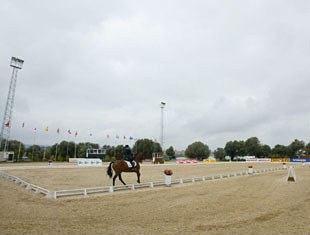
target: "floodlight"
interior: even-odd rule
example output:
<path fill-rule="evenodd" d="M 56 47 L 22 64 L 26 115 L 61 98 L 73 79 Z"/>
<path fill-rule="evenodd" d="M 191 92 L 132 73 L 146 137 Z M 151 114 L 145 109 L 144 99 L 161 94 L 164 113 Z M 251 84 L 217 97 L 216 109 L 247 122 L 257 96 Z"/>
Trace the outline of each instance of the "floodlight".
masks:
<path fill-rule="evenodd" d="M 18 69 L 22 69 L 22 64 L 23 66 L 24 61 L 15 57 L 12 57 L 11 60 L 10 66 Z"/>

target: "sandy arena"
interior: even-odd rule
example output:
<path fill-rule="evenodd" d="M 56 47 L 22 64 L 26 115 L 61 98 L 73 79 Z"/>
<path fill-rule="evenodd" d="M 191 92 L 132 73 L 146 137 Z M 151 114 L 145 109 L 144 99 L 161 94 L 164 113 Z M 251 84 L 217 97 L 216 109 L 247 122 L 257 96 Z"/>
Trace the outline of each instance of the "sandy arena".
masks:
<path fill-rule="evenodd" d="M 203 182 L 190 183 L 168 187 L 160 187 L 86 196 L 81 196 L 72 198 L 48 199 L 41 194 L 37 194 L 0 177 L 0 190 L 1 207 L 0 234 L 149 234 L 286 234 L 310 234 L 310 164 L 300 167 L 295 167 L 297 179 L 296 183 L 286 182 L 287 171 L 282 170 L 278 171 Z M 53 169 L 11 170 L 5 171 L 28 182 L 52 190 L 70 189 L 111 185 L 111 180 L 106 174 L 106 164 L 103 168 Z M 247 170 L 247 164 L 241 163 L 225 164 L 181 165 L 159 165 L 141 164 L 141 182 L 149 182 L 163 180 L 163 169 L 173 169 L 173 179 L 207 176 L 217 174 L 238 172 Z M 128 184 L 136 183 L 136 173 L 123 173 L 123 179 Z M 253 165 L 255 169 L 263 169 L 282 166 L 282 164 L 261 163 Z M 21 164 L 1 164 L 0 168 L 10 166 L 21 166 Z M 119 179 L 115 184 L 120 185 Z"/>

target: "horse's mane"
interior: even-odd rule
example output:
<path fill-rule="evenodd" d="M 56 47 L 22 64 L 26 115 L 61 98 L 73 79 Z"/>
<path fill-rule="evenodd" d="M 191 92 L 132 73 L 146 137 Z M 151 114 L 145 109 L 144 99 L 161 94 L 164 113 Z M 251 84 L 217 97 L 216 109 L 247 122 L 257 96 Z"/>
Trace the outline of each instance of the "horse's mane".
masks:
<path fill-rule="evenodd" d="M 143 159 L 143 155 L 140 153 L 138 153 L 134 155 L 134 160 L 140 163 L 142 163 Z"/>

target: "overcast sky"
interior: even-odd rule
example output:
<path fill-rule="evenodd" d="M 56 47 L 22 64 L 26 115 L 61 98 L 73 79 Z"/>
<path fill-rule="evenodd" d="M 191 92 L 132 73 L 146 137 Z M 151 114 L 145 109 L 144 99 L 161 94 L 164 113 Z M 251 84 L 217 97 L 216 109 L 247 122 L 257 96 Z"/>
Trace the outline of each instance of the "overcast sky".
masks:
<path fill-rule="evenodd" d="M 147 138 L 160 141 L 161 119 L 160 103 L 165 101 L 164 118 L 164 148 L 171 146 L 178 150 L 183 150 L 194 141 L 202 141 L 213 150 L 231 140 L 244 140 L 255 135 L 263 143 L 272 147 L 276 144 L 288 145 L 295 139 L 310 141 L 310 2 L 305 0 L 291 1 L 282 0 L 236 1 L 179 1 L 77 1 L 1 0 L 0 18 L 0 119 L 2 123 L 12 70 L 9 65 L 11 57 L 15 56 L 26 61 L 18 74 L 11 132 L 11 139 L 17 139 L 27 144 L 34 144 L 34 128 L 38 129 L 35 139 L 35 144 L 53 144 L 60 140 L 92 141 L 101 144 L 133 144 L 127 138 Z M 78 132 L 76 139 L 67 133 L 68 128 L 73 133 Z M 48 126 L 49 132 L 43 131 Z M 60 134 L 55 133 L 60 127 Z"/>

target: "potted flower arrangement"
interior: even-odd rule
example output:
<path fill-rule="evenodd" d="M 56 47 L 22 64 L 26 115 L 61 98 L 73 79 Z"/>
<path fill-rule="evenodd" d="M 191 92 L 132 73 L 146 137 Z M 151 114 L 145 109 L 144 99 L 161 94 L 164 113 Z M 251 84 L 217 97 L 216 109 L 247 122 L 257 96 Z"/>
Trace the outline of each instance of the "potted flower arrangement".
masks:
<path fill-rule="evenodd" d="M 165 175 L 167 175 L 171 176 L 173 173 L 174 172 L 170 169 L 165 169 L 164 172 Z"/>
<path fill-rule="evenodd" d="M 166 186 L 171 186 L 171 180 L 173 172 L 171 169 L 166 169 L 165 171 L 164 169 L 165 178 L 165 182 Z"/>
<path fill-rule="evenodd" d="M 248 167 L 248 174 L 253 174 L 253 167 L 254 166 L 250 165 Z"/>

